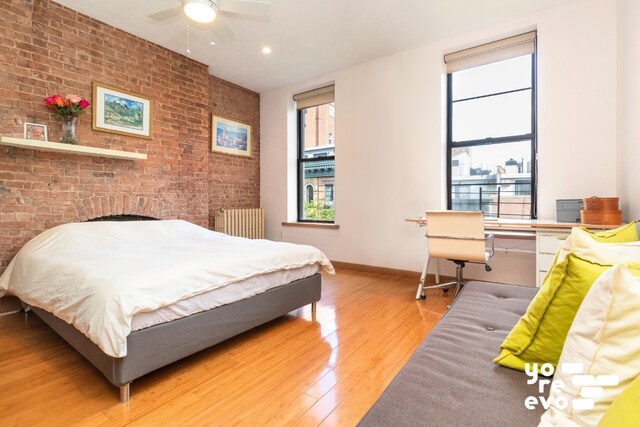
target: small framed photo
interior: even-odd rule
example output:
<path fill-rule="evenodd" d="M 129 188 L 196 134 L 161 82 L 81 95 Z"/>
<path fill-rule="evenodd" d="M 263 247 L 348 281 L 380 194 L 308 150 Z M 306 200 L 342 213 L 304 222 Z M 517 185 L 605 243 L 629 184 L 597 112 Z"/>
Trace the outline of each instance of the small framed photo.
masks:
<path fill-rule="evenodd" d="M 235 121 L 215 116 L 212 116 L 212 152 L 218 152 L 228 154 L 251 157 L 251 126 Z"/>
<path fill-rule="evenodd" d="M 46 125 L 30 123 L 24 123 L 24 139 L 33 140 L 43 141 L 47 141 L 47 127 Z"/>
<path fill-rule="evenodd" d="M 93 121 L 92 126 L 93 130 L 149 139 L 152 139 L 152 100 L 143 96 L 93 81 Z"/>

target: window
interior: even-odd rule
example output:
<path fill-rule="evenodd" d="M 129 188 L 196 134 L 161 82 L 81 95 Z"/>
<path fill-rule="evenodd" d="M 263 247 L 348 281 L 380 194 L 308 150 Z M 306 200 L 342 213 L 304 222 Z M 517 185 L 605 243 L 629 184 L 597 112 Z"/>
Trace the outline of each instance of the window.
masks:
<path fill-rule="evenodd" d="M 297 103 L 298 121 L 298 222 L 326 222 L 333 223 L 335 216 L 334 196 L 335 174 L 335 117 L 334 86 L 329 86 L 293 96 Z"/>
<path fill-rule="evenodd" d="M 312 185 L 307 185 L 306 188 L 306 202 L 313 202 L 314 198 L 314 190 Z"/>
<path fill-rule="evenodd" d="M 532 32 L 447 55 L 445 59 L 447 66 L 447 180 L 448 210 L 481 210 L 489 217 L 529 219 L 536 216 L 536 72 L 535 32 Z"/>
<path fill-rule="evenodd" d="M 333 184 L 326 184 L 325 187 L 325 206 L 332 206 L 333 204 Z"/>

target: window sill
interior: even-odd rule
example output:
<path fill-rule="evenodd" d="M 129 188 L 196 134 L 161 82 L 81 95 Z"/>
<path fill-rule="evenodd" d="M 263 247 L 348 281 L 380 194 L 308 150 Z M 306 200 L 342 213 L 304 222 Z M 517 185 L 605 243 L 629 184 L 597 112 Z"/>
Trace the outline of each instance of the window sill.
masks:
<path fill-rule="evenodd" d="M 332 229 L 339 229 L 340 227 L 338 224 L 328 223 L 301 222 L 282 222 L 282 226 L 305 227 L 311 228 Z"/>

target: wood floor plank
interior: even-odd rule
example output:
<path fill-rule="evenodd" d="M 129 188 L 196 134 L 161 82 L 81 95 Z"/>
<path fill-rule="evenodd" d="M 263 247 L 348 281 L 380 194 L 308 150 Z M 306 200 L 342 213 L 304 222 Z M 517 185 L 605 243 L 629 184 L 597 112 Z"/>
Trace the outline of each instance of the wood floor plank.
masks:
<path fill-rule="evenodd" d="M 323 294 L 314 320 L 309 307 L 305 307 L 211 348 L 138 379 L 131 385 L 132 399 L 128 404 L 118 404 L 118 391 L 93 367 L 34 315 L 13 314 L 0 317 L 0 425 L 24 426 L 37 425 L 121 426 L 128 425 L 287 425 L 311 426 L 355 425 L 382 392 L 443 314 L 451 297 L 438 290 L 430 290 L 426 301 L 414 300 L 416 280 L 402 276 L 342 269 L 335 276 L 323 275 Z"/>

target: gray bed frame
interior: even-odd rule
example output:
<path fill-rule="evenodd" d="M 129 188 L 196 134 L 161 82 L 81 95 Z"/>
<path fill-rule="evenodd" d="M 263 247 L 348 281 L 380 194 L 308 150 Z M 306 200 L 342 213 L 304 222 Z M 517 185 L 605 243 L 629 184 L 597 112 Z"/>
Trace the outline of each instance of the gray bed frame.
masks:
<path fill-rule="evenodd" d="M 46 311 L 36 307 L 30 307 L 31 310 L 98 369 L 114 385 L 120 388 L 120 402 L 125 403 L 130 399 L 130 385 L 132 381 L 148 373 L 205 349 L 311 303 L 312 315 L 315 315 L 316 303 L 321 297 L 321 275 L 317 272 L 315 275 L 295 281 L 243 300 L 137 331 L 132 332 L 127 338 L 127 355 L 119 359 L 107 355 L 95 344 L 73 326 Z M 120 217 L 110 217 L 106 220 L 128 220 Z M 135 220 L 152 218 L 135 217 Z"/>

